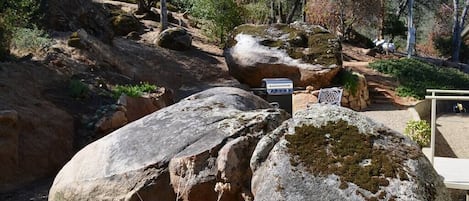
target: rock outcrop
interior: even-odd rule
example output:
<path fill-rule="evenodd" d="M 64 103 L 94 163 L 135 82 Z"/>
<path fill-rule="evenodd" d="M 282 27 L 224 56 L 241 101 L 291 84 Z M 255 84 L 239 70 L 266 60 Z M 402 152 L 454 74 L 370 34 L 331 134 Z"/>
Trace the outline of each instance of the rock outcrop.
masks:
<path fill-rule="evenodd" d="M 162 47 L 170 49 L 175 50 L 181 51 L 188 50 L 192 47 L 192 36 L 183 28 L 177 27 L 173 27 L 175 28 L 169 28 L 160 33 L 158 37 L 157 44 Z"/>
<path fill-rule="evenodd" d="M 286 77 L 293 80 L 295 86 L 300 87 L 304 87 L 309 85 L 319 88 L 329 85 L 331 81 L 339 71 L 342 64 L 341 53 L 341 46 L 336 36 L 323 28 L 319 26 L 296 24 L 289 25 L 279 24 L 269 26 L 263 25 L 241 25 L 234 30 L 228 42 L 228 46 L 225 50 L 226 61 L 229 68 L 230 74 L 243 83 L 247 84 L 252 87 L 260 87 L 262 78 Z"/>
<path fill-rule="evenodd" d="M 437 174 L 428 160 L 416 144 L 407 138 L 348 109 L 341 107 L 316 104 L 307 109 L 296 113 L 294 117 L 271 133 L 260 140 L 251 158 L 251 168 L 253 172 L 252 185 L 252 192 L 256 200 L 283 200 L 287 201 L 310 200 L 450 200 L 441 177 Z"/>
<path fill-rule="evenodd" d="M 343 93 L 343 96 L 341 102 L 341 106 L 345 107 L 350 108 L 356 111 L 361 111 L 367 108 L 371 103 L 371 101 L 369 95 L 368 85 L 365 77 L 361 74 L 354 72 L 352 73 L 357 77 L 357 81 L 356 88 L 353 90 L 349 90 L 345 89 Z"/>
<path fill-rule="evenodd" d="M 111 15 L 106 8 L 93 1 L 87 0 L 46 0 L 44 3 L 47 15 L 45 17 L 45 21 L 48 27 L 48 28 L 59 31 L 76 31 L 79 29 L 85 29 L 88 33 L 97 37 L 101 40 L 109 43 L 114 35 L 111 24 L 109 19 Z"/>
<path fill-rule="evenodd" d="M 159 87 L 155 92 L 151 93 L 144 94 L 138 97 L 133 97 L 122 94 L 115 105 L 111 105 L 111 107 L 107 110 L 105 112 L 95 124 L 95 129 L 98 133 L 102 134 L 106 134 L 140 118 L 145 116 L 174 103 L 171 91 L 166 89 L 163 87 Z"/>
<path fill-rule="evenodd" d="M 271 108 L 269 104 L 251 93 L 235 88 L 213 88 L 194 95 L 125 126 L 89 145 L 76 154 L 57 175 L 49 195 L 49 201 L 68 200 L 151 200 L 168 201 L 172 200 L 195 201 L 219 200 L 234 201 L 261 200 L 284 200 L 288 201 L 307 200 L 430 200 L 445 201 L 449 199 L 441 177 L 434 170 L 417 145 L 405 137 L 347 108 L 317 104 L 296 113 L 292 120 L 284 111 Z"/>
<path fill-rule="evenodd" d="M 166 201 L 179 199 L 186 200 L 216 200 L 218 196 L 227 196 L 229 201 L 244 197 L 252 197 L 249 189 L 250 180 L 249 157 L 260 138 L 278 126 L 289 116 L 281 110 L 271 109 L 269 104 L 260 98 L 248 92 L 234 88 L 214 88 L 191 96 L 173 105 L 146 116 L 110 134 L 87 146 L 76 154 L 63 168 L 56 177 L 49 195 L 49 200 L 153 200 Z"/>
<path fill-rule="evenodd" d="M 35 180 L 54 175 L 65 163 L 72 156 L 73 146 L 74 123 L 71 116 L 48 100 L 43 93 L 46 88 L 45 86 L 57 84 L 61 79 L 58 75 L 39 64 L 25 63 L 14 64 L 16 63 L 0 63 L 0 167 L 0 192 L 10 191 Z"/>

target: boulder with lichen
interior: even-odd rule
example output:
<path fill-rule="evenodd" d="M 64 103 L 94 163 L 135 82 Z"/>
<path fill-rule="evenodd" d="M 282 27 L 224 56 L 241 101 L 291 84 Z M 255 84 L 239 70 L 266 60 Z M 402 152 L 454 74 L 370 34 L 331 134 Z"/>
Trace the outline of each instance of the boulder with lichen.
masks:
<path fill-rule="evenodd" d="M 114 31 L 117 35 L 124 36 L 134 31 L 138 31 L 140 28 L 140 23 L 137 18 L 132 15 L 124 14 L 119 14 L 121 15 L 114 16 L 112 19 L 112 24 Z"/>
<path fill-rule="evenodd" d="M 252 192 L 256 200 L 283 200 L 287 201 L 306 200 L 440 200 L 449 200 L 448 194 L 441 177 L 437 174 L 428 160 L 423 154 L 417 145 L 407 138 L 349 109 L 341 107 L 316 104 L 311 106 L 306 110 L 297 112 L 292 119 L 286 122 L 272 133 L 262 139 L 258 144 L 251 159 L 251 168 L 253 172 L 252 187 Z"/>
<path fill-rule="evenodd" d="M 161 32 L 158 37 L 157 44 L 162 47 L 174 50 L 182 51 L 191 49 L 192 43 L 192 36 L 188 33 L 186 29 L 179 27 L 175 27 L 173 28 L 169 28 Z"/>
<path fill-rule="evenodd" d="M 318 88 L 326 86 L 330 84 L 333 78 L 339 71 L 342 64 L 341 53 L 341 45 L 336 36 L 320 26 L 312 25 L 308 25 L 296 23 L 288 25 L 284 24 L 264 25 L 242 25 L 235 28 L 227 42 L 227 47 L 225 50 L 226 61 L 229 68 L 230 74 L 243 83 L 247 84 L 252 87 L 260 87 L 262 78 L 280 77 L 284 77 L 292 79 L 295 86 L 306 86 L 310 85 Z"/>

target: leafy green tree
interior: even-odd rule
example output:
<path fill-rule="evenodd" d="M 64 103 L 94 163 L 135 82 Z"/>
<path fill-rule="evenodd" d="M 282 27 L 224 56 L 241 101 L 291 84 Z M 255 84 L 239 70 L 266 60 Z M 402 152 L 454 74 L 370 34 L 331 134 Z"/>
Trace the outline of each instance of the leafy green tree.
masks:
<path fill-rule="evenodd" d="M 384 19 L 383 34 L 386 35 L 391 35 L 391 42 L 397 36 L 405 36 L 406 34 L 407 29 L 403 21 L 401 21 L 397 15 L 393 13 L 388 13 L 386 18 Z"/>
<path fill-rule="evenodd" d="M 222 45 L 225 41 L 225 37 L 233 28 L 242 23 L 241 10 L 239 6 L 232 0 L 192 0 L 191 12 L 194 16 L 206 21 L 202 24 L 205 26 L 204 31 L 208 34 L 217 38 Z"/>

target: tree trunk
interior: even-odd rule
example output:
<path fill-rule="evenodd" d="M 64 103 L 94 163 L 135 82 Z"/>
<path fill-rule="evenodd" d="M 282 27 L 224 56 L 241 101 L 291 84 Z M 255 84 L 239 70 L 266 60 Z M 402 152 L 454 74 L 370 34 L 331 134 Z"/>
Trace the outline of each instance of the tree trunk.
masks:
<path fill-rule="evenodd" d="M 161 31 L 163 31 L 167 29 L 168 27 L 168 22 L 167 11 L 166 0 L 161 0 L 160 5 L 161 3 L 161 12 L 160 10 L 161 16 Z"/>
<path fill-rule="evenodd" d="M 383 33 L 385 17 L 385 5 L 384 0 L 380 0 L 380 9 L 378 29 L 378 33 L 377 36 L 379 40 L 384 39 Z"/>
<path fill-rule="evenodd" d="M 282 18 L 283 14 L 283 6 L 281 0 L 279 0 L 278 5 L 278 22 L 280 23 L 284 23 L 283 16 Z"/>
<path fill-rule="evenodd" d="M 452 61 L 455 62 L 459 61 L 459 52 L 457 52 L 457 48 L 455 47 L 459 46 L 458 42 L 458 38 L 460 37 L 459 16 L 458 13 L 459 5 L 459 1 L 457 0 L 453 0 L 453 29 L 452 48 L 453 46 L 452 55 Z"/>
<path fill-rule="evenodd" d="M 462 40 L 461 32 L 463 27 L 464 27 L 465 22 L 469 7 L 469 0 L 466 0 L 463 11 L 462 11 L 459 22 L 457 31 L 459 32 L 453 34 L 453 37 L 456 37 L 453 55 L 453 61 L 455 62 L 459 62 L 460 58 L 459 57 Z M 454 42 L 454 39 L 453 40 Z"/>
<path fill-rule="evenodd" d="M 292 23 L 292 22 L 294 15 L 300 4 L 300 0 L 296 0 L 292 8 L 287 17 L 286 23 L 288 24 Z"/>
<path fill-rule="evenodd" d="M 302 19 L 304 23 L 305 23 L 307 19 L 306 18 L 306 12 L 307 0 L 303 0 L 302 5 L 303 9 L 302 10 Z"/>
<path fill-rule="evenodd" d="M 339 39 L 342 41 L 344 40 L 345 34 L 345 6 L 346 8 L 344 0 L 340 0 L 339 3 L 339 18 L 340 24 L 338 28 L 340 29 L 338 33 L 336 30 L 336 34 L 340 33 L 340 35 Z M 337 31 L 337 28 L 336 29 Z"/>
<path fill-rule="evenodd" d="M 270 12 L 271 16 L 271 20 L 270 23 L 275 23 L 276 19 L 275 10 L 275 0 L 271 0 L 271 14 Z"/>

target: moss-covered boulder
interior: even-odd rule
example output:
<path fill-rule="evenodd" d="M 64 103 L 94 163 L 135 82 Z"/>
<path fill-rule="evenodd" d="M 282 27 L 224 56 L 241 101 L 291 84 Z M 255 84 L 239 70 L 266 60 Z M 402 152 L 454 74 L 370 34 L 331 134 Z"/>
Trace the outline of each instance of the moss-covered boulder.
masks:
<path fill-rule="evenodd" d="M 119 14 L 119 15 L 112 17 L 112 25 L 114 29 L 114 31 L 117 35 L 124 36 L 130 33 L 130 32 L 137 31 L 140 29 L 140 23 L 138 19 L 131 15 L 123 14 Z"/>
<path fill-rule="evenodd" d="M 251 159 L 251 167 L 253 174 L 251 190 L 256 200 L 283 200 L 287 201 L 308 200 L 418 200 L 424 201 L 431 200 L 450 200 L 442 179 L 435 171 L 430 163 L 416 144 L 406 137 L 379 124 L 373 122 L 369 119 L 349 109 L 341 107 L 316 104 L 307 109 L 295 113 L 292 119 L 286 122 L 272 133 L 264 137 L 259 141 Z"/>
<path fill-rule="evenodd" d="M 318 88 L 329 85 L 332 79 L 337 73 L 342 65 L 341 52 L 341 45 L 336 36 L 320 26 L 300 24 L 297 23 L 288 25 L 284 24 L 264 25 L 242 25 L 235 28 L 228 40 L 225 55 L 229 70 L 232 75 L 241 82 L 249 85 L 252 87 L 260 87 L 262 78 L 283 77 L 287 77 L 294 81 L 295 86 L 306 86 L 311 85 Z"/>
<path fill-rule="evenodd" d="M 73 47 L 80 49 L 85 49 L 86 47 L 86 46 L 78 34 L 78 32 L 73 32 L 69 37 L 68 41 L 67 42 L 68 46 Z"/>
<path fill-rule="evenodd" d="M 162 47 L 174 50 L 182 51 L 190 49 L 192 45 L 192 37 L 184 28 L 176 27 L 175 28 L 171 28 L 167 29 L 160 33 L 159 38 L 158 36 L 157 44 Z"/>

